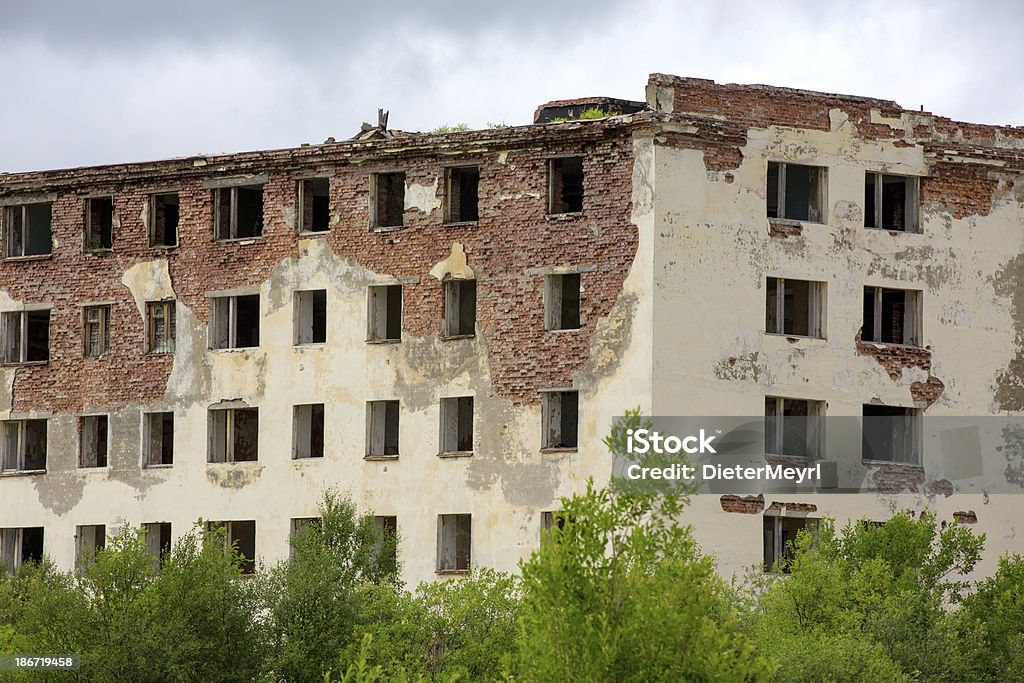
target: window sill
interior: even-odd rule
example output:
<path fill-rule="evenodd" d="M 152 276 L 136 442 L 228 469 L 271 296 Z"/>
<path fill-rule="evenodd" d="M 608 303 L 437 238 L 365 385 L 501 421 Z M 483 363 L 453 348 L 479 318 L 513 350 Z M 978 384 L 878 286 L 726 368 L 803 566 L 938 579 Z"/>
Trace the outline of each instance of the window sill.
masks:
<path fill-rule="evenodd" d="M 869 341 L 862 339 L 860 343 L 864 345 L 871 345 L 880 349 L 888 348 L 913 350 L 930 353 L 930 348 L 914 344 L 910 344 L 890 342 Z"/>
<path fill-rule="evenodd" d="M 326 347 L 326 342 L 311 342 L 307 343 L 297 343 L 293 345 L 293 348 L 298 351 L 309 350 L 318 350 L 322 349 Z"/>
<path fill-rule="evenodd" d="M 113 254 L 114 252 L 113 248 L 95 248 L 91 249 L 85 249 L 84 252 L 86 254 L 90 254 L 96 256 L 104 256 Z"/>
<path fill-rule="evenodd" d="M 894 236 L 901 234 L 922 234 L 922 231 L 910 230 L 904 230 L 892 228 L 879 228 L 871 226 L 863 226 L 865 230 L 870 230 L 880 232 L 886 232 Z"/>
<path fill-rule="evenodd" d="M 145 356 L 168 356 L 174 354 L 174 349 L 170 350 L 161 350 L 157 351 L 151 350 L 146 352 Z"/>
<path fill-rule="evenodd" d="M 474 221 L 459 221 L 447 222 L 443 223 L 443 227 L 474 227 L 479 225 L 479 219 Z"/>
<path fill-rule="evenodd" d="M 76 471 L 85 472 L 110 471 L 110 465 L 96 466 L 85 466 L 79 465 L 76 467 Z"/>
<path fill-rule="evenodd" d="M 397 339 L 367 339 L 365 343 L 372 344 L 396 344 L 401 342 L 401 338 Z"/>
<path fill-rule="evenodd" d="M 13 262 L 35 261 L 51 259 L 53 256 L 53 252 L 46 254 L 29 255 L 19 256 L 7 256 L 3 258 L 4 261 Z"/>
<path fill-rule="evenodd" d="M 0 367 L 12 367 L 35 366 L 43 366 L 48 365 L 49 361 L 45 360 L 46 361 L 24 361 L 6 362 L 0 363 Z"/>
<path fill-rule="evenodd" d="M 435 574 L 439 576 L 464 576 L 469 575 L 470 571 L 469 569 L 436 569 Z"/>
<path fill-rule="evenodd" d="M 207 461 L 207 465 L 219 466 L 254 465 L 260 464 L 257 458 L 256 460 L 231 461 L 215 462 Z"/>
<path fill-rule="evenodd" d="M 157 250 L 165 251 L 177 249 L 180 246 L 177 244 L 170 244 L 166 245 L 156 244 L 150 244 L 149 248 Z"/>
<path fill-rule="evenodd" d="M 214 238 L 212 241 L 216 244 L 224 244 L 247 245 L 262 241 L 262 235 L 250 237 L 220 239 Z"/>
<path fill-rule="evenodd" d="M 365 455 L 364 458 L 365 461 L 391 461 L 399 459 L 399 454 L 383 454 L 381 455 Z"/>
<path fill-rule="evenodd" d="M 8 470 L 0 471 L 0 477 L 8 477 L 31 476 L 46 474 L 47 470 L 45 468 L 40 470 Z"/>
<path fill-rule="evenodd" d="M 330 235 L 330 230 L 326 229 L 321 231 L 311 230 L 298 231 L 298 237 L 301 239 L 306 239 L 317 238 L 326 236 Z"/>
<path fill-rule="evenodd" d="M 471 334 L 451 335 L 445 335 L 443 334 L 439 336 L 439 339 L 443 341 L 455 341 L 459 340 L 472 339 L 476 337 L 475 333 Z"/>
<path fill-rule="evenodd" d="M 298 457 L 294 456 L 291 458 L 293 462 L 297 463 L 313 461 L 314 462 L 321 462 L 325 459 L 322 455 L 320 456 L 314 456 Z"/>
<path fill-rule="evenodd" d="M 141 469 L 148 470 L 168 470 L 173 468 L 173 463 L 168 464 L 159 464 L 144 464 Z"/>
<path fill-rule="evenodd" d="M 862 457 L 861 464 L 868 466 L 884 466 L 901 467 L 919 469 L 923 469 L 923 465 L 918 463 L 890 461 L 863 459 Z"/>
<path fill-rule="evenodd" d="M 783 225 L 798 227 L 806 225 L 815 226 L 827 226 L 828 222 L 775 217 L 768 216 L 767 220 L 772 223 Z"/>
<path fill-rule="evenodd" d="M 227 352 L 242 352 L 261 348 L 258 346 L 248 346 L 244 347 L 218 348 L 211 348 L 207 350 L 214 352 L 220 353 Z"/>
<path fill-rule="evenodd" d="M 550 221 L 567 221 L 578 220 L 583 217 L 583 211 L 579 211 L 576 212 L 550 213 L 546 214 L 546 219 Z"/>
<path fill-rule="evenodd" d="M 792 343 L 803 340 L 814 341 L 819 341 L 826 342 L 828 337 L 789 334 L 764 331 L 765 336 L 777 338 L 782 338 Z"/>
<path fill-rule="evenodd" d="M 540 449 L 541 454 L 559 454 L 574 453 L 578 452 L 578 447 L 545 447 Z"/>
<path fill-rule="evenodd" d="M 558 333 L 564 333 L 577 332 L 583 329 L 583 323 L 579 327 L 573 328 L 564 328 L 546 329 L 545 332 Z"/>
<path fill-rule="evenodd" d="M 439 458 L 450 459 L 467 458 L 473 456 L 474 451 L 442 451 L 437 454 Z"/>
<path fill-rule="evenodd" d="M 370 233 L 383 233 L 395 231 L 400 230 L 403 228 L 408 227 L 404 224 L 400 225 L 390 226 L 370 226 Z"/>

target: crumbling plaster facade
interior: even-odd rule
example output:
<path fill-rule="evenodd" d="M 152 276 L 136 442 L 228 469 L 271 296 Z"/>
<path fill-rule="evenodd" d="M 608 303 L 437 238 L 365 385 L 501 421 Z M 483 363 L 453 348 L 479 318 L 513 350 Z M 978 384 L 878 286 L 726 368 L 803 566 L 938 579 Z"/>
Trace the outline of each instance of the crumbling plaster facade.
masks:
<path fill-rule="evenodd" d="M 828 415 L 857 415 L 871 401 L 951 415 L 1001 415 L 1024 408 L 1024 297 L 1021 292 L 1024 130 L 962 124 L 883 101 L 755 86 L 735 86 L 654 74 L 647 85 L 647 105 L 615 101 L 615 117 L 443 135 L 401 135 L 280 150 L 60 171 L 0 175 L 0 200 L 53 199 L 53 255 L 0 261 L 0 312 L 40 303 L 52 304 L 49 363 L 0 367 L 0 419 L 48 418 L 47 472 L 0 476 L 0 527 L 45 526 L 45 551 L 64 567 L 74 565 L 76 525 L 170 522 L 177 537 L 198 519 L 257 520 L 257 559 L 270 562 L 287 557 L 290 519 L 312 516 L 326 486 L 349 492 L 362 509 L 397 517 L 404 577 L 409 582 L 434 578 L 438 514 L 472 513 L 472 563 L 510 570 L 539 543 L 542 511 L 558 510 L 558 498 L 609 476 L 610 460 L 601 441 L 615 415 L 632 406 L 654 415 L 762 415 L 766 394 L 827 401 Z M 933 507 L 943 520 L 970 520 L 990 537 L 983 573 L 1004 550 L 1024 551 L 1016 496 L 946 495 L 912 484 L 918 473 L 895 467 L 893 494 L 815 496 L 813 501 L 773 495 L 755 504 L 697 495 L 684 516 L 726 575 L 762 562 L 761 511 L 772 508 L 848 518 L 886 519 L 894 509 Z M 923 349 L 894 350 L 860 342 L 863 286 L 919 288 L 923 293 Z M 824 340 L 765 334 L 765 278 L 788 277 L 828 282 Z M 767 161 L 784 161 L 828 167 L 825 217 L 821 223 L 771 221 L 765 214 Z M 864 229 L 864 172 L 870 170 L 921 177 L 920 234 Z M 264 234 L 251 240 L 213 241 L 211 183 L 247 179 L 263 182 Z M 259 407 L 259 457 L 256 462 L 208 463 L 208 410 L 219 405 Z M 209 349 L 210 295 L 260 294 L 260 346 L 252 349 Z M 575 451 L 549 452 L 541 444 L 541 391 L 561 387 L 580 391 L 579 445 Z M 544 274 L 568 268 L 581 272 L 581 330 L 544 331 Z M 439 399 L 467 395 L 475 397 L 473 455 L 438 458 Z M 403 284 L 403 330 L 399 343 L 366 342 L 367 285 Z M 476 336 L 441 339 L 444 277 L 474 277 L 478 284 Z M 548 159 L 568 154 L 583 156 L 585 195 L 581 213 L 548 214 Z M 480 219 L 472 224 L 444 224 L 445 167 L 478 164 Z M 399 458 L 365 459 L 366 401 L 400 400 Z M 370 228 L 370 173 L 405 172 L 404 226 L 391 229 Z M 297 180 L 329 177 L 330 231 L 313 237 L 295 230 Z M 292 405 L 323 402 L 327 426 L 323 459 L 292 460 Z M 171 468 L 142 468 L 142 410 L 175 413 L 175 456 Z M 293 345 L 293 292 L 327 290 L 327 342 L 319 345 Z M 83 249 L 83 199 L 102 194 L 115 196 L 114 249 L 97 255 Z M 177 190 L 182 211 L 177 248 L 148 247 L 149 193 Z M 177 351 L 164 355 L 144 354 L 145 301 L 176 300 Z M 110 414 L 110 465 L 89 470 L 77 467 L 79 415 Z M 111 304 L 110 351 L 99 357 L 82 357 L 81 306 L 89 301 Z M 551 102 L 558 116 L 599 100 Z"/>

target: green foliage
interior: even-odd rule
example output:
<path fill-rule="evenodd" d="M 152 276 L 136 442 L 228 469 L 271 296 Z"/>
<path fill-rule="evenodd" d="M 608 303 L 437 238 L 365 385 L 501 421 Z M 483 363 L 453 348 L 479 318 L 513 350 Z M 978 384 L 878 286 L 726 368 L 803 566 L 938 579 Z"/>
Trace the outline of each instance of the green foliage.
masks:
<path fill-rule="evenodd" d="M 577 118 L 580 120 L 591 120 L 603 118 L 610 116 L 609 113 L 597 107 L 589 107 L 582 112 Z"/>
<path fill-rule="evenodd" d="M 976 635 L 977 639 L 976 656 L 978 666 L 978 680 L 1024 680 L 1024 556 L 1012 555 L 1001 558 L 997 572 L 992 576 L 978 583 L 975 593 L 965 598 L 958 612 L 955 616 L 959 637 L 964 640 Z"/>
<path fill-rule="evenodd" d="M 446 134 L 460 132 L 465 132 L 470 130 L 468 123 L 459 123 L 457 124 L 446 124 L 439 126 L 431 131 L 431 134 Z"/>
<path fill-rule="evenodd" d="M 397 583 L 398 568 L 394 560 L 397 539 L 382 533 L 369 516 L 359 516 L 351 500 L 329 490 L 322 500 L 320 522 L 306 527 L 293 541 L 293 558 L 269 569 L 261 583 L 264 597 L 265 624 L 268 643 L 265 666 L 275 680 L 304 681 L 318 679 L 337 662 L 338 655 L 355 641 L 354 630 L 363 606 L 361 587 L 366 583 L 377 583 L 390 588 Z"/>
<path fill-rule="evenodd" d="M 501 122 L 487 122 L 486 126 L 489 129 L 504 129 L 509 127 L 509 125 L 503 121 Z"/>

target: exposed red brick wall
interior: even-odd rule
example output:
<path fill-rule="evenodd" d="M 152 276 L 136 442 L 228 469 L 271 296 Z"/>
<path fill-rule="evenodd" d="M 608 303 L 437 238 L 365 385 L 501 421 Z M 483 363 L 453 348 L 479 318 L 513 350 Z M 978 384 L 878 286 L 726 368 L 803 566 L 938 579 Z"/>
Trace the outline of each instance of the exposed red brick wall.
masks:
<path fill-rule="evenodd" d="M 937 163 L 930 167 L 929 176 L 921 181 L 921 200 L 923 209 L 931 208 L 949 212 L 954 218 L 961 219 L 971 215 L 988 215 L 992 208 L 993 196 L 998 184 L 996 179 L 989 177 L 991 167 L 961 163 Z"/>
<path fill-rule="evenodd" d="M 721 495 L 720 501 L 721 507 L 725 512 L 729 512 L 747 514 L 759 514 L 764 510 L 765 504 L 763 495 L 741 497 L 734 494 Z"/>

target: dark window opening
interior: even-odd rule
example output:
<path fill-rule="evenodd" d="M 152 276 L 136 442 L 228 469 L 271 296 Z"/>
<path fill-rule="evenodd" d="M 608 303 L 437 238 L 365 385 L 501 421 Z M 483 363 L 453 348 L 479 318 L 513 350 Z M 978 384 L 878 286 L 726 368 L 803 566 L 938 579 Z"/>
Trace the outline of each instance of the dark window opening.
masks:
<path fill-rule="evenodd" d="M 9 258 L 29 256 L 47 255 L 52 253 L 52 203 L 37 203 L 24 205 L 5 207 L 3 213 L 4 228 L 3 237 L 5 245 L 4 256 Z"/>
<path fill-rule="evenodd" d="M 768 277 L 767 281 L 766 294 L 766 333 L 779 334 L 820 338 L 823 336 L 824 283 L 806 281 L 787 278 L 776 278 Z"/>
<path fill-rule="evenodd" d="M 764 541 L 764 568 L 766 572 L 773 572 L 790 573 L 790 568 L 794 555 L 795 545 L 799 532 L 805 529 L 812 533 L 817 529 L 818 520 L 814 518 L 792 517 L 785 517 L 774 515 L 763 515 Z"/>
<path fill-rule="evenodd" d="M 368 340 L 373 341 L 397 341 L 401 339 L 402 319 L 402 285 L 379 285 L 369 287 L 369 311 Z"/>
<path fill-rule="evenodd" d="M 368 403 L 367 430 L 367 444 L 366 453 L 367 457 L 397 456 L 399 452 L 399 400 L 387 400 L 385 401 L 372 401 Z"/>
<path fill-rule="evenodd" d="M 371 226 L 377 228 L 398 227 L 404 225 L 405 191 L 405 172 L 391 172 L 389 173 L 376 173 L 371 176 L 372 189 L 371 216 Z"/>
<path fill-rule="evenodd" d="M 473 397 L 441 398 L 441 453 L 464 453 L 473 451 L 473 407 L 474 401 Z"/>
<path fill-rule="evenodd" d="M 145 454 L 144 465 L 150 466 L 173 465 L 174 437 L 174 416 L 173 412 L 146 413 L 144 426 L 145 436 Z"/>
<path fill-rule="evenodd" d="M 2 318 L 3 328 L 3 363 L 13 363 L 44 362 L 49 360 L 49 332 L 50 310 L 30 310 L 4 313 Z"/>
<path fill-rule="evenodd" d="M 264 214 L 263 203 L 263 185 L 253 185 L 214 189 L 214 218 L 216 239 L 221 240 L 254 238 L 262 235 Z"/>
<path fill-rule="evenodd" d="M 44 532 L 43 527 L 27 527 L 25 528 L 12 528 L 0 529 L 0 569 L 4 569 L 8 572 L 13 574 L 25 563 L 42 561 L 43 555 L 43 546 Z"/>
<path fill-rule="evenodd" d="M 81 525 L 76 528 L 76 569 L 80 571 L 93 564 L 99 551 L 104 549 L 106 540 L 105 525 Z"/>
<path fill-rule="evenodd" d="M 543 448 L 557 448 L 576 449 L 578 444 L 578 391 L 553 391 L 545 392 L 542 409 L 542 417 L 544 425 L 543 442 Z"/>
<path fill-rule="evenodd" d="M 867 171 L 865 178 L 865 227 L 894 231 L 917 232 L 918 196 L 918 179 L 914 177 L 889 175 Z"/>
<path fill-rule="evenodd" d="M 470 570 L 471 556 L 472 522 L 470 514 L 447 514 L 438 516 L 438 537 L 437 568 L 439 572 L 466 571 Z"/>
<path fill-rule="evenodd" d="M 108 449 L 109 443 L 108 434 L 109 424 L 108 415 L 100 416 L 85 416 L 80 419 L 80 467 L 84 468 L 97 467 L 106 467 L 108 463 Z"/>
<path fill-rule="evenodd" d="M 218 529 L 223 529 L 225 548 L 237 554 L 236 559 L 242 575 L 252 575 L 255 570 L 256 524 L 253 519 L 244 521 L 232 521 L 210 522 L 206 525 L 209 532 Z"/>
<path fill-rule="evenodd" d="M 581 275 L 576 273 L 557 275 L 550 275 L 545 278 L 546 291 L 545 308 L 546 330 L 564 330 L 579 329 L 581 325 L 580 309 L 581 301 Z"/>
<path fill-rule="evenodd" d="M 471 336 L 475 334 L 476 314 L 476 280 L 447 280 L 444 284 L 445 307 L 443 336 Z"/>
<path fill-rule="evenodd" d="M 330 183 L 328 178 L 315 178 L 298 181 L 299 232 L 327 232 L 329 228 L 329 193 Z"/>
<path fill-rule="evenodd" d="M 919 439 L 920 411 L 912 408 L 865 404 L 863 408 L 862 460 L 915 464 L 919 462 L 918 449 Z"/>
<path fill-rule="evenodd" d="M 920 316 L 920 293 L 912 290 L 889 289 L 878 287 L 865 287 L 864 294 L 862 340 L 880 343 L 888 343 L 920 346 L 919 324 Z"/>
<path fill-rule="evenodd" d="M 260 342 L 260 304 L 259 295 L 245 295 L 243 296 L 221 297 L 212 299 L 213 336 L 211 340 L 213 349 L 225 349 L 258 347 Z"/>
<path fill-rule="evenodd" d="M 172 528 L 171 523 L 163 522 L 147 523 L 142 525 L 145 537 L 147 552 L 152 558 L 155 567 L 162 567 L 167 557 L 171 551 L 171 544 L 172 538 L 171 534 Z"/>
<path fill-rule="evenodd" d="M 163 193 L 151 195 L 151 217 L 150 246 L 161 247 L 170 247 L 177 246 L 178 240 L 178 229 L 180 217 L 179 198 L 178 193 Z"/>
<path fill-rule="evenodd" d="M 765 453 L 798 457 L 816 458 L 820 454 L 824 424 L 824 402 L 776 397 L 765 397 Z"/>
<path fill-rule="evenodd" d="M 2 460 L 0 464 L 0 471 L 42 471 L 46 469 L 47 444 L 47 422 L 44 418 L 33 420 L 11 420 L 2 422 L 3 427 Z"/>
<path fill-rule="evenodd" d="M 209 462 L 217 463 L 232 462 L 249 462 L 258 460 L 258 408 L 237 408 L 235 409 L 210 409 L 210 441 Z"/>
<path fill-rule="evenodd" d="M 296 292 L 296 344 L 326 343 L 327 315 L 327 290 L 310 290 Z"/>
<path fill-rule="evenodd" d="M 767 177 L 767 217 L 819 223 L 824 222 L 823 214 L 826 169 L 822 167 L 773 162 L 769 162 Z"/>
<path fill-rule="evenodd" d="M 374 553 L 379 565 L 383 567 L 397 567 L 397 549 L 398 533 L 396 516 L 375 516 L 373 521 L 380 540 L 375 544 Z"/>
<path fill-rule="evenodd" d="M 583 157 L 567 157 L 549 160 L 550 177 L 549 200 L 549 212 L 553 214 L 574 213 L 583 211 L 584 184 Z"/>
<path fill-rule="evenodd" d="M 86 246 L 87 250 L 112 250 L 112 244 L 114 205 L 113 197 L 86 198 L 86 225 L 87 237 Z"/>
<path fill-rule="evenodd" d="M 91 306 L 84 308 L 84 355 L 89 356 L 99 356 L 107 353 L 109 346 L 109 328 L 110 306 Z"/>
<path fill-rule="evenodd" d="M 295 405 L 293 412 L 294 426 L 294 437 L 293 458 L 297 459 L 310 458 L 322 458 L 324 454 L 325 427 L 324 414 L 324 404 Z"/>
<path fill-rule="evenodd" d="M 470 167 L 447 168 L 448 184 L 446 223 L 475 222 L 479 220 L 479 167 L 473 166 Z"/>

